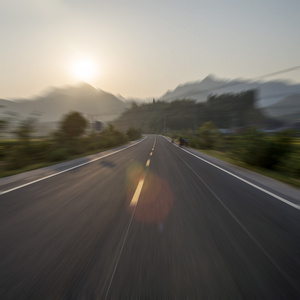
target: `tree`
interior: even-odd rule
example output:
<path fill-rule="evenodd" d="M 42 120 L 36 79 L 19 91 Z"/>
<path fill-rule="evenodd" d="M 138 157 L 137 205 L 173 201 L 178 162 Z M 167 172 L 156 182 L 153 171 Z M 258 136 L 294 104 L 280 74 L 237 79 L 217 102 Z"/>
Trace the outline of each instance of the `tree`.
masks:
<path fill-rule="evenodd" d="M 0 120 L 0 132 L 4 131 L 7 126 L 8 122 L 5 120 Z"/>
<path fill-rule="evenodd" d="M 28 118 L 20 122 L 20 123 L 14 132 L 16 134 L 17 138 L 25 142 L 28 142 L 31 138 L 32 133 L 34 132 L 34 128 L 36 123 L 36 119 L 32 118 Z"/>
<path fill-rule="evenodd" d="M 1 132 L 6 128 L 8 123 L 7 120 L 0 119 L 0 132 Z M 5 106 L 1 105 L 0 104 L 0 108 L 3 108 Z"/>
<path fill-rule="evenodd" d="M 64 116 L 61 122 L 60 126 L 60 130 L 61 134 L 62 134 L 69 139 L 73 139 L 79 137 L 84 134 L 85 131 L 88 125 L 88 121 L 78 112 L 70 112 L 70 113 Z"/>

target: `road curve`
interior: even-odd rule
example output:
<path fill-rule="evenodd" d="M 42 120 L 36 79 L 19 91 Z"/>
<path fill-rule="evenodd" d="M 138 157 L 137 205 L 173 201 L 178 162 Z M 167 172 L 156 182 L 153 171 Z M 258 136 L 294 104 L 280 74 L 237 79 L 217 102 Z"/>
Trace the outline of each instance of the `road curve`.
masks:
<path fill-rule="evenodd" d="M 242 180 L 223 170 L 184 151 L 161 136 L 150 135 L 140 143 L 81 166 L 33 183 L 17 186 L 9 186 L 9 192 L 0 194 L 0 299 L 273 299 L 300 299 L 300 210 L 273 197 L 274 191 L 267 193 Z M 298 206 L 298 199 L 293 199 L 277 195 Z"/>

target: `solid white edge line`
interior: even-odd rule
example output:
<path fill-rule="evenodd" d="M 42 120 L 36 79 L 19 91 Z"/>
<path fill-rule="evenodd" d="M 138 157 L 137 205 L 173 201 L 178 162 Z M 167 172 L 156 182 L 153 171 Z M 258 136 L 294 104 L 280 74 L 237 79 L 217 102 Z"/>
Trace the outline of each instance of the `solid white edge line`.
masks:
<path fill-rule="evenodd" d="M 244 179 L 243 178 L 232 173 L 200 157 L 180 147 L 177 148 L 179 148 L 187 153 L 208 164 L 226 173 L 255 188 L 275 198 L 280 201 L 284 202 L 286 204 L 299 210 L 300 210 L 300 205 L 298 205 L 287 200 L 265 189 Z M 167 138 L 163 137 L 167 140 L 168 142 Z"/>
<path fill-rule="evenodd" d="M 16 190 L 33 184 L 50 178 L 61 174 L 83 166 L 91 163 L 104 158 L 112 155 L 127 149 L 136 145 L 147 139 L 147 136 L 141 140 L 131 145 L 127 146 L 126 147 L 113 152 L 103 156 L 93 159 L 89 161 L 75 166 L 56 173 L 46 176 L 30 182 L 24 184 L 7 190 L 0 192 L 0 196 Z"/>

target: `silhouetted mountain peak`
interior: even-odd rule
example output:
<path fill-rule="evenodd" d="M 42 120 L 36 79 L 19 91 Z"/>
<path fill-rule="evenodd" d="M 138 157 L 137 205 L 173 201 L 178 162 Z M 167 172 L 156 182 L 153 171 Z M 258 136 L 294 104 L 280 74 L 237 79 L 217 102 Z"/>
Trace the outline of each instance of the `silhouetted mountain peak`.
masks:
<path fill-rule="evenodd" d="M 205 84 L 206 83 L 216 82 L 217 80 L 216 76 L 214 74 L 210 74 L 204 78 L 201 82 Z"/>
<path fill-rule="evenodd" d="M 292 84 L 282 80 L 264 81 L 266 82 L 248 80 L 246 79 L 237 79 L 231 80 L 218 78 L 214 75 L 210 74 L 201 81 L 191 82 L 178 85 L 173 91 L 169 91 L 160 98 L 162 101 L 172 101 L 182 99 L 193 99 L 199 102 L 205 102 L 208 96 L 212 94 L 237 93 L 248 90 L 252 90 L 254 89 L 258 91 L 259 98 L 256 104 L 260 107 L 264 107 L 275 103 L 289 95 L 299 94 L 300 90 L 300 84 Z"/>
<path fill-rule="evenodd" d="M 60 120 L 62 116 L 72 110 L 80 112 L 84 114 L 94 114 L 100 116 L 101 120 L 104 121 L 111 120 L 121 113 L 125 108 L 125 103 L 110 93 L 97 89 L 87 83 L 81 82 L 72 86 L 67 86 L 56 88 L 52 87 L 45 93 L 32 99 L 26 99 L 21 102 L 9 101 L 8 102 L 0 101 L 0 105 L 3 104 L 7 110 L 16 112 L 21 115 L 26 116 L 36 110 L 40 111 L 41 113 L 40 121 L 45 122 L 55 122 Z"/>

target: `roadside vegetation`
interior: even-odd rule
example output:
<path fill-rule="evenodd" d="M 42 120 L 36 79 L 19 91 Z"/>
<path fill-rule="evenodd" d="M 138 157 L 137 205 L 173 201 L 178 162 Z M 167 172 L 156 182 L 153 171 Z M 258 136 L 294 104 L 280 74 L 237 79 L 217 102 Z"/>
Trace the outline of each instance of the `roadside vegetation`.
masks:
<path fill-rule="evenodd" d="M 34 139 L 33 134 L 37 125 L 35 119 L 28 119 L 21 121 L 14 131 L 15 139 L 11 140 L 0 139 L 0 178 L 29 170 L 38 168 L 79 157 L 99 152 L 111 148 L 125 144 L 129 141 L 137 139 L 141 137 L 141 130 L 131 127 L 125 132 L 118 130 L 110 124 L 101 131 L 97 131 L 89 130 L 89 123 L 79 112 L 71 112 L 64 116 L 60 123 L 59 129 L 48 137 L 40 139 Z"/>
<path fill-rule="evenodd" d="M 287 130 L 271 134 L 265 133 L 254 127 L 247 128 L 239 132 L 228 134 L 224 134 L 219 131 L 212 122 L 206 122 L 196 131 L 185 131 L 169 134 L 168 135 L 176 140 L 183 138 L 188 140 L 188 146 L 199 150 L 207 154 L 226 161 L 252 170 L 296 186 L 300 188 L 300 139 L 296 137 L 296 132 L 291 130 Z"/>
<path fill-rule="evenodd" d="M 101 151 L 124 144 L 129 141 L 140 138 L 142 132 L 159 134 L 164 133 L 178 140 L 182 138 L 187 139 L 189 146 L 211 155 L 241 166 L 294 185 L 300 187 L 300 144 L 299 131 L 288 130 L 270 133 L 265 129 L 277 128 L 283 125 L 281 121 L 265 116 L 260 109 L 255 106 L 256 91 L 247 91 L 239 94 L 210 95 L 205 103 L 197 103 L 192 100 L 179 100 L 171 102 L 155 101 L 154 98 L 152 103 L 133 104 L 120 117 L 101 131 L 91 130 L 89 122 L 78 112 L 72 112 L 64 116 L 57 131 L 42 139 L 33 139 L 34 130 L 38 125 L 34 117 L 24 120 L 14 127 L 15 140 L 0 140 L 0 177 L 6 176 L 23 171 L 48 165 Z M 0 124 L 0 135 L 8 125 L 9 120 L 2 120 Z"/>

